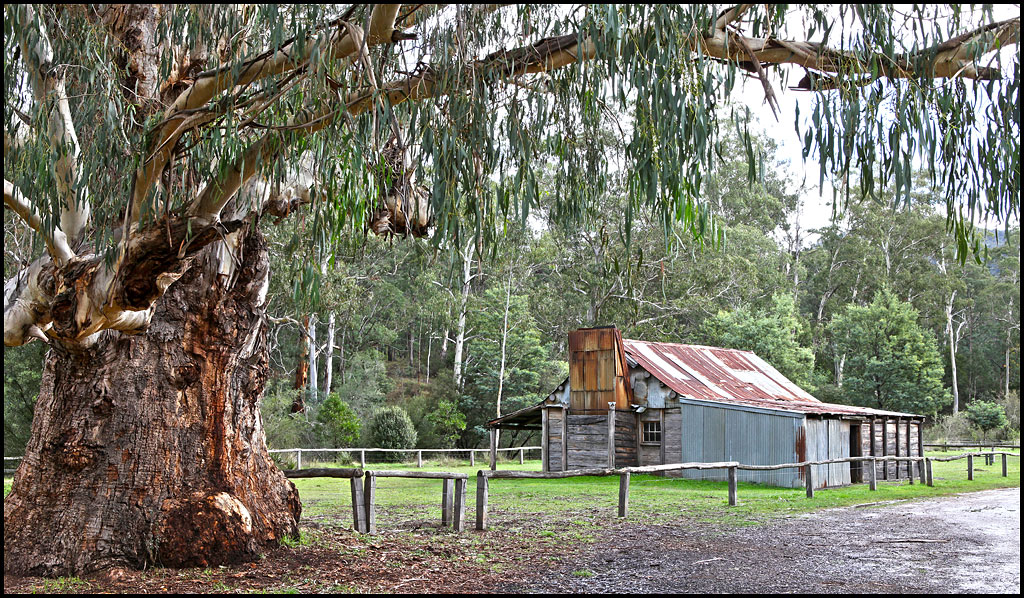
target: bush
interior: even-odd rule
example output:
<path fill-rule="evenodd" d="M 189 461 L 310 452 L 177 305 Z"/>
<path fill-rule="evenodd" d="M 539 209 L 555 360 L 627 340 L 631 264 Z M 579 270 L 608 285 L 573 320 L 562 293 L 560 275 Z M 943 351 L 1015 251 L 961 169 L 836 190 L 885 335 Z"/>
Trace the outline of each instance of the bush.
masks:
<path fill-rule="evenodd" d="M 925 435 L 926 440 L 932 442 L 940 442 L 966 440 L 971 436 L 972 429 L 971 423 L 967 418 L 965 413 L 961 412 L 956 414 L 941 415 L 936 418 L 933 425 L 926 430 Z"/>
<path fill-rule="evenodd" d="M 985 401 L 974 401 L 968 405 L 966 415 L 967 419 L 978 428 L 981 430 L 983 440 L 987 440 L 987 435 L 989 431 L 1007 426 L 1009 424 L 1003 407 L 996 403 Z"/>
<path fill-rule="evenodd" d="M 320 407 L 315 420 L 321 424 L 319 432 L 322 442 L 326 448 L 338 448 L 353 447 L 359 442 L 361 429 L 359 418 L 355 411 L 336 394 L 332 392 Z"/>
<path fill-rule="evenodd" d="M 415 447 L 417 440 L 417 434 L 409 415 L 399 406 L 387 406 L 375 412 L 370 424 L 368 431 L 370 446 L 377 448 L 402 449 Z M 402 453 L 390 453 L 390 460 L 403 460 L 406 456 Z"/>
<path fill-rule="evenodd" d="M 434 434 L 438 440 L 440 448 L 454 448 L 456 441 L 460 438 L 461 434 L 466 427 L 466 420 L 465 415 L 458 411 L 457 402 L 441 400 L 438 404 L 437 408 L 425 417 L 432 426 Z"/>

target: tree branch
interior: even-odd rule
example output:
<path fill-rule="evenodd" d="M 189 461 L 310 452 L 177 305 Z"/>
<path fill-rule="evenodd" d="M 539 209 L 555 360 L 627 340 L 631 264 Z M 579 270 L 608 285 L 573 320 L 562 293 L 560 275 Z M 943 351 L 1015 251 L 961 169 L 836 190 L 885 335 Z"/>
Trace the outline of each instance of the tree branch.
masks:
<path fill-rule="evenodd" d="M 88 223 L 90 214 L 89 192 L 80 184 L 80 171 L 79 158 L 81 151 L 71 114 L 63 76 L 52 65 L 54 54 L 43 21 L 30 5 L 18 5 L 19 19 L 23 23 L 34 23 L 36 28 L 24 27 L 21 32 L 20 46 L 32 80 L 35 99 L 41 104 L 54 103 L 53 107 L 47 109 L 49 115 L 47 133 L 50 143 L 59 150 L 59 157 L 53 166 L 57 190 L 62 200 L 61 228 L 73 244 L 78 240 Z"/>
<path fill-rule="evenodd" d="M 11 209 L 34 231 L 42 238 L 49 253 L 60 266 L 75 256 L 68 243 L 65 233 L 59 228 L 55 228 L 52 233 L 48 233 L 43 226 L 40 216 L 16 186 L 5 178 L 4 183 L 4 200 L 5 206 Z"/>

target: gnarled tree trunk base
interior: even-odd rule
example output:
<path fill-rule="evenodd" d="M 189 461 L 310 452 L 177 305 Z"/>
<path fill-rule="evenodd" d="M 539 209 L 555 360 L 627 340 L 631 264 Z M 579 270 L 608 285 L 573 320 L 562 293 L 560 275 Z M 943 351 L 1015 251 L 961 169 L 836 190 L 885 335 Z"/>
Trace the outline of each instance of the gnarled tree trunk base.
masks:
<path fill-rule="evenodd" d="M 149 329 L 136 337 L 109 331 L 85 351 L 55 344 L 47 358 L 30 441 L 4 506 L 4 568 L 6 574 L 79 575 L 115 567 L 208 566 L 249 560 L 283 537 L 296 535 L 301 508 L 297 491 L 272 462 L 267 451 L 259 408 L 268 370 L 264 305 L 268 273 L 266 242 L 251 225 L 241 231 L 239 269 L 228 275 L 219 274 L 218 244 L 207 249 L 159 301 Z"/>

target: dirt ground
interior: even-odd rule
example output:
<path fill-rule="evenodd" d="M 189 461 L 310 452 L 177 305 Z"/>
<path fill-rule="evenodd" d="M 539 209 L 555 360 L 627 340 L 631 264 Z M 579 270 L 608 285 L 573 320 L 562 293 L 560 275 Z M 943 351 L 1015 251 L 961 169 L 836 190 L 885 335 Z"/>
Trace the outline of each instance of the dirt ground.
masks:
<path fill-rule="evenodd" d="M 1015 488 L 972 493 L 938 499 L 835 509 L 751 527 L 721 531 L 659 526 L 620 528 L 597 543 L 587 555 L 522 583 L 498 584 L 493 591 L 571 593 L 877 593 L 1020 593 L 1020 489 Z"/>
<path fill-rule="evenodd" d="M 79 580 L 49 580 L 4 576 L 4 592 L 226 593 L 247 592 L 335 593 L 358 592 L 419 593 L 858 593 L 1020 593 L 1020 493 L 1018 488 L 969 493 L 945 498 L 840 508 L 740 528 L 688 521 L 669 526 L 604 519 L 591 542 L 566 543 L 545 536 L 540 529 L 519 528 L 519 533 L 495 530 L 457 534 L 426 529 L 387 532 L 368 540 L 344 529 L 307 522 L 303 528 L 317 539 L 312 546 L 274 549 L 258 562 L 210 569 L 122 571 L 104 577 Z"/>

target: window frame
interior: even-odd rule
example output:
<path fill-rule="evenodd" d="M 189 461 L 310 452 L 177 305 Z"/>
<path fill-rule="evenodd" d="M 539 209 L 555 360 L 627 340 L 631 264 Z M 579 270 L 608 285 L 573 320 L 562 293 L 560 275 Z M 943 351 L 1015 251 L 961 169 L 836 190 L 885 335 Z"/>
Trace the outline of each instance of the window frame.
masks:
<path fill-rule="evenodd" d="M 641 421 L 641 444 L 652 445 L 660 445 L 663 441 L 663 431 L 660 420 L 649 420 L 645 421 Z M 651 438 L 656 435 L 657 440 L 651 439 Z"/>

